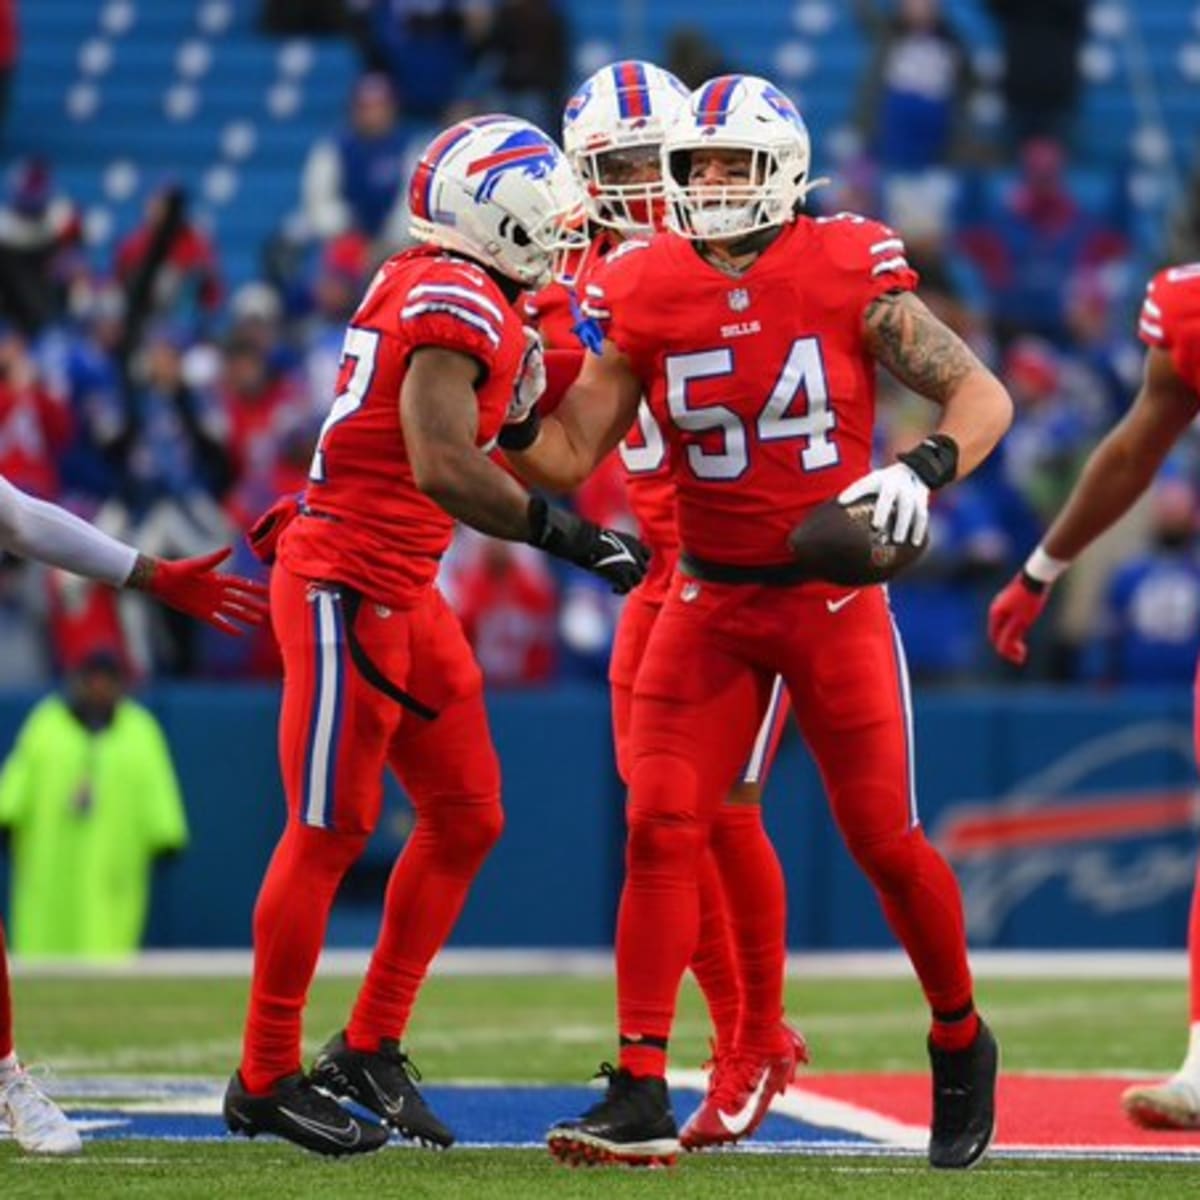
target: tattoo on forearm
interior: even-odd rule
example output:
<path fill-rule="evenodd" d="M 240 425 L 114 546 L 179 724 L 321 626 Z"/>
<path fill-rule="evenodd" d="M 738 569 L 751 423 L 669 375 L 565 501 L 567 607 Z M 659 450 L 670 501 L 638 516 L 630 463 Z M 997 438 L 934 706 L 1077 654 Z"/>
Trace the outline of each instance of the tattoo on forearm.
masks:
<path fill-rule="evenodd" d="M 918 298 L 910 293 L 888 293 L 876 299 L 865 312 L 868 346 L 876 360 L 908 387 L 932 400 L 944 402 L 967 374 L 982 367 L 976 356 L 960 338 L 928 310 Z"/>

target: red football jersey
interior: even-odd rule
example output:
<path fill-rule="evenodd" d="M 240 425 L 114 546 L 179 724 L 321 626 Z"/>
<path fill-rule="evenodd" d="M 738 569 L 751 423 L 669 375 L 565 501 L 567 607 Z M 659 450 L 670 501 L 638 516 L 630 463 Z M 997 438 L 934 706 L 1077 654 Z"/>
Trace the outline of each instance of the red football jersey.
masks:
<path fill-rule="evenodd" d="M 402 252 L 382 265 L 347 328 L 337 395 L 322 428 L 305 492 L 305 513 L 290 525 L 280 540 L 279 558 L 289 570 L 305 578 L 349 582 L 377 603 L 404 608 L 420 590 L 431 584 L 453 533 L 454 519 L 416 488 L 405 446 L 399 411 L 400 391 L 410 355 L 421 346 L 443 347 L 477 358 L 486 373 L 477 389 L 479 411 L 477 445 L 490 449 L 506 416 L 525 349 L 523 322 L 493 281 L 473 262 L 428 246 Z"/>
<path fill-rule="evenodd" d="M 1164 269 L 1154 276 L 1148 285 L 1139 320 L 1138 330 L 1141 340 L 1151 346 L 1167 351 L 1180 378 L 1200 394 L 1200 262 Z"/>
<path fill-rule="evenodd" d="M 828 218 L 800 218 L 787 227 L 743 275 L 732 277 L 706 261 L 689 242 L 671 234 L 625 245 L 609 256 L 587 287 L 587 312 L 600 320 L 643 382 L 655 426 L 666 439 L 640 448 L 639 462 L 645 469 L 673 457 L 681 545 L 702 558 L 745 566 L 790 561 L 786 537 L 805 513 L 870 470 L 875 404 L 875 366 L 864 345 L 861 316 L 870 301 L 888 291 L 915 289 L 918 275 L 908 266 L 902 241 L 888 226 L 851 214 Z"/>
<path fill-rule="evenodd" d="M 616 451 L 624 468 L 628 506 L 637 522 L 639 534 L 652 553 L 649 571 L 641 586 L 643 596 L 664 599 L 679 551 L 675 500 L 668 447 L 646 402 L 642 401 L 636 426 L 625 437 Z M 554 348 L 578 343 L 572 330 L 580 318 L 572 312 L 569 290 L 557 282 L 526 299 L 525 314 L 540 332 L 546 345 Z M 577 272 L 576 291 L 586 298 L 588 285 L 617 247 L 606 232 L 595 237 Z"/>

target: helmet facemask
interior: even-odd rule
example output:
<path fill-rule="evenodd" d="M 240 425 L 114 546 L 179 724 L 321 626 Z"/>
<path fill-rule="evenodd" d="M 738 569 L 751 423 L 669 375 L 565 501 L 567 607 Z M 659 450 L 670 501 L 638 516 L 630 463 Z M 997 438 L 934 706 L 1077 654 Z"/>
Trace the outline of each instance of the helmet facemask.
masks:
<path fill-rule="evenodd" d="M 575 165 L 587 191 L 590 215 L 597 223 L 626 235 L 650 235 L 662 226 L 665 210 L 665 191 L 661 170 L 661 146 L 656 142 L 622 146 L 578 154 Z"/>

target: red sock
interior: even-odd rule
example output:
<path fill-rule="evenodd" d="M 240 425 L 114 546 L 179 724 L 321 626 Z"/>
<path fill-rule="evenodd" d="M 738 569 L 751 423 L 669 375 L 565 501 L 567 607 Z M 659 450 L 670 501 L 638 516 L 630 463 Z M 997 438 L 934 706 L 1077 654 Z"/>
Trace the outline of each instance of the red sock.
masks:
<path fill-rule="evenodd" d="M 11 990 L 3 925 L 0 922 L 0 1059 L 4 1059 L 13 1053 L 14 1045 Z"/>
<path fill-rule="evenodd" d="M 930 1038 L 934 1045 L 941 1049 L 949 1051 L 958 1051 L 967 1048 L 974 1039 L 979 1027 L 979 1018 L 972 1005 L 968 1012 L 951 1014 L 934 1013 L 931 1024 Z"/>
<path fill-rule="evenodd" d="M 698 939 L 700 909 L 697 877 L 708 834 L 707 824 L 684 818 L 665 800 L 648 804 L 641 814 L 630 807 L 625 879 L 617 921 L 616 950 L 619 1031 L 622 1039 L 618 1064 L 639 1076 L 665 1076 L 667 1049 L 679 986 Z M 672 792 L 675 781 L 667 777 L 654 785 L 654 792 Z"/>
<path fill-rule="evenodd" d="M 713 853 L 710 849 L 702 857 L 698 880 L 699 892 L 699 935 L 697 944 L 689 965 L 704 996 L 716 1036 L 716 1053 L 720 1055 L 729 1052 L 735 1044 L 741 1003 L 735 954 L 727 904 L 721 879 Z"/>
<path fill-rule="evenodd" d="M 278 1079 L 301 1069 L 301 1032 L 303 1008 L 324 938 L 330 909 L 342 877 L 364 848 L 367 835 L 343 835 L 289 821 L 264 876 L 254 911 L 254 968 L 240 1075 L 250 1093 L 266 1093 Z"/>
<path fill-rule="evenodd" d="M 387 889 L 380 935 L 347 1029 L 347 1040 L 353 1050 L 376 1051 L 382 1038 L 401 1038 L 430 962 L 448 938 L 477 873 L 502 830 L 503 816 L 498 793 L 491 796 L 454 801 L 443 796 L 422 807 L 412 834 L 392 872 Z"/>
<path fill-rule="evenodd" d="M 784 1008 L 783 1000 L 786 948 L 786 886 L 778 856 L 764 827 L 760 805 L 724 805 L 718 813 L 711 840 L 713 855 L 719 870 L 725 896 L 737 899 L 728 905 L 741 986 L 742 1005 L 736 1041 L 739 1049 L 770 1054 L 778 1048 Z"/>
<path fill-rule="evenodd" d="M 917 826 L 898 836 L 850 847 L 876 888 L 888 923 L 908 954 L 933 1013 L 966 1013 L 972 1006 L 972 980 L 967 959 L 965 929 L 960 889 L 948 865 Z"/>

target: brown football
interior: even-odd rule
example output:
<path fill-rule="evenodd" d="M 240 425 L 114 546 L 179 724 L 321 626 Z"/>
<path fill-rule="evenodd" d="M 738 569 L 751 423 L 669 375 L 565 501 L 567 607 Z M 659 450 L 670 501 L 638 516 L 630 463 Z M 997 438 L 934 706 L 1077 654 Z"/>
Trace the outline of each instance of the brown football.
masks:
<path fill-rule="evenodd" d="M 796 561 L 803 566 L 808 577 L 848 586 L 857 586 L 886 582 L 919 558 L 928 545 L 928 536 L 919 544 L 894 542 L 870 525 L 875 498 L 866 498 L 847 505 L 832 499 L 816 507 L 791 532 L 788 541 Z"/>

